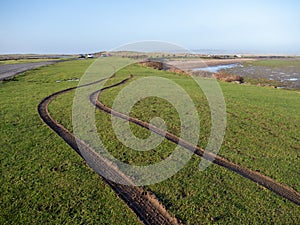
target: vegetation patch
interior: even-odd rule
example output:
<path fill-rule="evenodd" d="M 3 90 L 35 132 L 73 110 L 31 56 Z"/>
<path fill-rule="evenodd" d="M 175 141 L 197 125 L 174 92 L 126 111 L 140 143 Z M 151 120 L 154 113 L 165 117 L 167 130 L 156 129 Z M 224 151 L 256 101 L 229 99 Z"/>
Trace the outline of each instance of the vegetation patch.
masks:
<path fill-rule="evenodd" d="M 0 224 L 40 223 L 107 224 L 139 224 L 137 218 L 127 207 L 97 175 L 87 167 L 80 157 L 39 119 L 36 108 L 40 100 L 54 92 L 74 86 L 77 82 L 54 82 L 58 80 L 66 80 L 81 76 L 92 60 L 60 63 L 26 72 L 18 76 L 16 82 L 0 82 L 1 116 L 3 120 L 1 127 L 1 201 Z M 291 187 L 299 192 L 299 161 L 300 119 L 299 93 L 295 92 L 248 85 L 235 85 L 230 83 L 220 82 L 227 105 L 227 129 L 220 155 L 245 167 L 255 170 Z M 163 204 L 179 219 L 188 224 L 231 223 L 248 224 L 297 224 L 299 220 L 300 208 L 266 189 L 236 174 L 216 165 L 212 165 L 204 171 L 197 169 L 201 158 L 194 156 L 185 167 L 172 177 L 160 183 L 144 187 L 156 195 Z M 205 148 L 210 132 L 210 110 L 205 96 L 191 77 L 161 70 L 155 70 L 137 65 L 132 65 L 117 73 L 115 77 L 110 79 L 105 85 L 113 84 L 134 73 L 136 79 L 149 76 L 158 76 L 173 80 L 183 88 L 191 97 L 198 111 L 201 126 L 198 145 Z M 142 165 L 154 163 L 164 159 L 173 151 L 175 145 L 166 140 L 154 149 L 145 152 L 133 151 L 119 142 L 113 131 L 110 116 L 98 110 L 95 115 L 99 137 L 114 156 L 124 162 L 135 165 Z M 169 131 L 180 136 L 180 121 L 177 114 L 167 101 L 154 98 L 146 98 L 137 103 L 130 114 L 144 121 L 148 121 L 155 117 L 163 118 Z M 57 98 L 49 107 L 50 114 L 67 128 L 72 131 L 72 103 L 74 91 Z M 112 106 L 115 97 L 124 86 L 120 86 L 104 91 L 99 98 L 106 106 Z M 147 138 L 150 132 L 131 123 L 132 132 L 141 138 Z"/>
<path fill-rule="evenodd" d="M 162 70 L 164 68 L 164 64 L 162 62 L 154 61 L 147 61 L 143 62 L 140 62 L 139 64 L 146 67 L 155 69 Z"/>
<path fill-rule="evenodd" d="M 240 76 L 236 75 L 223 72 L 220 72 L 216 73 L 212 76 L 218 80 L 226 82 L 232 82 L 243 83 L 244 81 L 244 79 Z"/>
<path fill-rule="evenodd" d="M 37 105 L 45 97 L 57 91 L 76 86 L 76 82 L 65 82 L 57 83 L 56 80 L 66 80 L 75 77 L 81 77 L 84 72 L 92 61 L 86 60 L 82 61 L 73 61 L 60 63 L 32 70 L 16 76 L 17 80 L 13 82 L 0 82 L 0 112 L 1 116 L 0 133 L 0 155 L 1 167 L 0 188 L 1 192 L 0 203 L 0 224 L 140 224 L 136 216 L 99 176 L 92 171 L 73 149 L 68 146 L 60 137 L 46 126 L 40 119 L 37 112 Z M 56 110 L 55 118 L 62 122 L 72 118 L 67 117 L 71 111 L 72 102 L 59 100 Z M 74 96 L 68 95 L 70 99 Z"/>

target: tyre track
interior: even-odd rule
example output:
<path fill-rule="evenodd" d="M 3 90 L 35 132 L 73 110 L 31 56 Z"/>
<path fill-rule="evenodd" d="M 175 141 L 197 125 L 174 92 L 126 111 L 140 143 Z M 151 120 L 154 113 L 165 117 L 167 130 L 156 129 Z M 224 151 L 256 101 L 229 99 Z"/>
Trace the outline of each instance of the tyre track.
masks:
<path fill-rule="evenodd" d="M 114 166 L 89 146 L 73 134 L 60 124 L 53 118 L 51 116 L 48 110 L 48 106 L 57 96 L 88 85 L 99 83 L 105 80 L 105 79 L 85 85 L 70 88 L 54 93 L 43 99 L 38 106 L 38 111 L 40 118 L 83 158 L 92 169 L 99 174 L 100 176 L 117 194 L 134 212 L 143 223 L 148 225 L 161 224 L 165 224 L 174 225 L 181 224 L 181 222 L 171 215 L 163 205 L 159 201 L 153 193 L 146 191 L 141 187 L 134 186 L 133 182 Z M 133 185 L 123 185 L 115 183 L 107 179 L 100 175 L 101 171 L 99 171 L 104 168 L 106 168 L 106 176 L 117 177 L 124 180 L 124 183 L 130 183 Z M 129 78 L 117 85 L 125 83 Z"/>
<path fill-rule="evenodd" d="M 94 171 L 98 173 L 101 177 L 135 213 L 144 224 L 181 224 L 181 222 L 171 215 L 163 205 L 159 201 L 154 194 L 148 191 L 146 192 L 143 188 L 132 185 L 125 185 L 117 184 L 101 176 L 99 170 L 104 167 L 99 167 L 100 163 L 111 170 L 107 171 L 112 176 L 118 176 L 123 179 L 128 183 L 133 183 L 130 179 L 123 174 L 120 170 L 105 159 L 101 157 L 98 153 L 52 118 L 48 111 L 48 106 L 57 96 L 79 88 L 93 84 L 99 83 L 105 80 L 105 79 L 93 83 L 75 87 L 69 88 L 55 93 L 43 99 L 38 106 L 38 112 L 42 120 L 64 140 L 81 156 Z M 168 132 L 166 132 L 148 123 L 116 111 L 106 106 L 98 100 L 100 93 L 108 89 L 124 84 L 134 76 L 132 74 L 130 77 L 110 86 L 101 89 L 91 94 L 90 99 L 91 103 L 99 109 L 107 113 L 136 124 L 166 138 L 171 141 L 193 152 L 197 155 L 218 165 L 226 168 L 265 187 L 279 195 L 300 206 L 300 194 L 291 188 L 281 184 L 270 178 L 255 171 L 250 170 L 212 153 L 205 152 L 205 150 L 197 146 L 192 145 L 184 140 Z"/>
<path fill-rule="evenodd" d="M 290 187 L 277 182 L 271 178 L 260 173 L 241 166 L 230 161 L 213 153 L 209 152 L 205 152 L 205 150 L 197 146 L 192 145 L 186 141 L 167 131 L 162 130 L 151 124 L 145 122 L 133 117 L 131 117 L 120 112 L 116 111 L 111 108 L 106 106 L 98 100 L 100 93 L 106 90 L 117 86 L 126 82 L 130 79 L 128 78 L 118 83 L 104 88 L 103 88 L 95 92 L 90 95 L 90 100 L 94 106 L 103 111 L 107 113 L 120 118 L 136 124 L 166 138 L 174 143 L 179 145 L 193 152 L 197 155 L 216 164 L 232 171 L 248 179 L 261 185 L 279 195 L 300 206 L 300 194 Z"/>

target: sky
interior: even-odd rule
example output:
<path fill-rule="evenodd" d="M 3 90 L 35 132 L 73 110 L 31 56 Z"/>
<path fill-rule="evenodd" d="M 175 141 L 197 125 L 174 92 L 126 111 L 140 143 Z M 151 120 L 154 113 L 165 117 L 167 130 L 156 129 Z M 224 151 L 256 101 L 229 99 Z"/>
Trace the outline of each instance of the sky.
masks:
<path fill-rule="evenodd" d="M 174 43 L 191 50 L 200 49 L 209 49 L 229 51 L 239 53 L 281 53 L 300 54 L 300 0 L 250 0 L 246 1 L 224 0 L 163 0 L 141 1 L 129 0 L 123 1 L 109 0 L 0 0 L 0 54 L 17 53 L 85 53 L 109 50 L 121 45 L 138 41 L 153 40 Z"/>

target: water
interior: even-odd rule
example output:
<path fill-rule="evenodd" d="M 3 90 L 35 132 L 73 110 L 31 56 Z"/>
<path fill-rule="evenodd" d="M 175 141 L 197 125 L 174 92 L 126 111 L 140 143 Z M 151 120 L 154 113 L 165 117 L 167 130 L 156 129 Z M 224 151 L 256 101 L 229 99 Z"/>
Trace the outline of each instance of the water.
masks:
<path fill-rule="evenodd" d="M 243 77 L 247 77 L 256 79 L 257 78 L 263 78 L 275 81 L 277 81 L 281 82 L 283 86 L 290 88 L 300 88 L 300 68 L 298 67 L 284 67 L 270 68 L 262 66 L 257 66 L 249 65 L 242 67 L 238 66 L 225 69 L 226 72 L 233 74 L 239 75 Z"/>
<path fill-rule="evenodd" d="M 290 78 L 286 80 L 292 81 L 296 81 L 300 80 L 300 78 Z"/>
<path fill-rule="evenodd" d="M 277 81 L 281 82 L 283 86 L 290 88 L 300 88 L 300 71 L 299 67 L 292 66 L 286 67 L 273 68 L 261 66 L 257 66 L 251 65 L 244 66 L 238 62 L 234 64 L 220 65 L 215 66 L 211 66 L 192 69 L 195 71 L 202 71 L 215 73 L 220 71 L 224 71 L 228 73 L 239 75 L 243 77 L 247 77 L 257 79 L 263 78 L 268 79 L 273 81 Z"/>
<path fill-rule="evenodd" d="M 200 71 L 205 71 L 214 73 L 224 69 L 228 69 L 236 67 L 240 65 L 241 66 L 240 64 L 235 63 L 235 64 L 219 65 L 215 66 L 211 66 L 199 68 L 194 68 L 193 70 L 197 71 L 202 70 Z"/>

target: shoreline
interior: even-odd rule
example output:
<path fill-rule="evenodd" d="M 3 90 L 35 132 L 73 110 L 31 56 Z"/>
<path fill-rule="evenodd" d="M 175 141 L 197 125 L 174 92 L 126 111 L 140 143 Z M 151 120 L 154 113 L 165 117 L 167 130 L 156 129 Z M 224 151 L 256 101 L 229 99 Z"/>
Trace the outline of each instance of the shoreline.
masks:
<path fill-rule="evenodd" d="M 168 60 L 167 63 L 173 66 L 183 70 L 188 70 L 210 66 L 226 65 L 231 64 L 247 62 L 258 60 L 252 58 L 250 59 L 246 58 L 248 59 L 242 58 L 244 59 L 202 59 L 182 60 Z"/>

